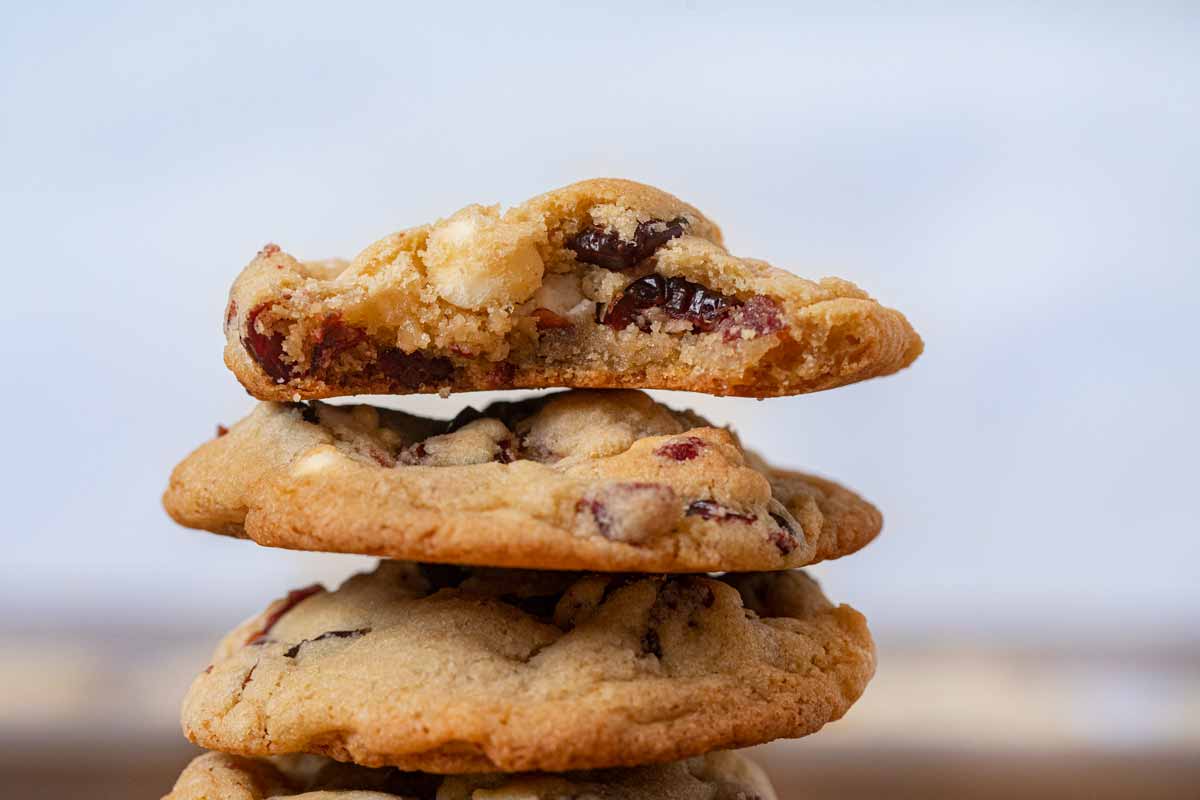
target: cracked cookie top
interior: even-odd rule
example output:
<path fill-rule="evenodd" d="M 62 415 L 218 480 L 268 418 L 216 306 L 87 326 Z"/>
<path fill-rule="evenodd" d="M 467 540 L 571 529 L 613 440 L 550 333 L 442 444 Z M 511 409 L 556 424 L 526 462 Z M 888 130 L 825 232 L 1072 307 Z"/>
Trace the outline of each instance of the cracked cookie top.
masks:
<path fill-rule="evenodd" d="M 743 449 L 734 435 L 689 412 L 674 411 L 640 392 L 575 390 L 515 403 L 496 403 L 479 412 L 469 408 L 449 423 L 365 405 L 262 404 L 247 418 L 197 450 L 174 470 L 163 503 L 179 523 L 281 547 L 356 553 L 414 560 L 529 568 L 667 572 L 775 570 L 847 555 L 870 541 L 880 530 L 881 516 L 868 502 L 832 482 L 799 473 L 774 469 Z"/>
<path fill-rule="evenodd" d="M 564 771 L 662 763 L 812 732 L 841 716 L 861 693 L 874 670 L 874 649 L 862 615 L 847 606 L 835 606 L 801 572 L 668 576 L 475 569 L 384 560 L 373 573 L 357 575 L 332 592 L 315 587 L 294 591 L 227 635 L 188 693 L 181 718 L 188 738 L 199 746 L 248 757 L 309 753 L 372 767 L 385 766 L 436 773 Z"/>
<path fill-rule="evenodd" d="M 746 758 L 731 752 L 718 752 L 677 762 L 654 766 L 556 774 L 488 774 L 445 776 L 406 772 L 391 768 L 367 768 L 313 756 L 256 759 L 211 752 L 194 759 L 181 774 L 172 792 L 162 800 L 272 800 L 286 797 L 295 800 L 547 800 L 777 800 L 764 772 Z"/>
<path fill-rule="evenodd" d="M 724 248 L 719 229 L 695 208 L 656 188 L 622 180 L 588 180 L 544 194 L 503 213 L 495 206 L 471 205 L 436 223 L 393 234 L 371 245 L 351 261 L 299 261 L 273 244 L 265 246 L 235 280 L 225 314 L 226 362 L 249 392 L 261 400 L 288 401 L 356 394 L 548 387 L 663 388 L 760 397 L 816 391 L 894 372 L 910 364 L 922 350 L 921 341 L 901 313 L 881 306 L 853 284 L 832 277 L 813 282 L 756 260 L 733 257 Z"/>

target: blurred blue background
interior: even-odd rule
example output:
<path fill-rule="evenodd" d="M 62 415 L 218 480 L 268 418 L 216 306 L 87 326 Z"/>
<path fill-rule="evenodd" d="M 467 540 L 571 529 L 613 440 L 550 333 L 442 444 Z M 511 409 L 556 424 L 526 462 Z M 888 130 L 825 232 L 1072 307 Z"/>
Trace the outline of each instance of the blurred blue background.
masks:
<path fill-rule="evenodd" d="M 217 5 L 46 3 L 7 7 L 0 38 L 0 215 L 6 223 L 0 378 L 11 452 L 0 468 L 8 500 L 0 598 L 10 629 L 219 630 L 300 580 L 339 577 L 362 563 L 352 558 L 280 552 L 173 527 L 157 503 L 171 465 L 252 403 L 221 363 L 221 313 L 230 280 L 265 241 L 305 257 L 348 256 L 387 232 L 439 218 L 470 202 L 511 204 L 575 179 L 611 174 L 656 184 L 694 203 L 723 226 L 730 249 L 810 276 L 843 275 L 907 314 L 928 342 L 926 355 L 904 374 L 822 394 L 770 401 L 668 396 L 736 429 L 776 462 L 825 473 L 858 488 L 885 510 L 885 535 L 859 556 L 818 568 L 829 593 L 866 611 L 881 640 L 1117 648 L 1200 646 L 1200 532 L 1196 509 L 1199 379 L 1196 326 L 1200 285 L 1200 14 L 1192 3 L 1031 5 L 938 4 L 741 7 L 706 2 L 610 3 L 590 9 L 512 4 L 293 4 Z M 448 417 L 476 396 L 396 401 Z"/>

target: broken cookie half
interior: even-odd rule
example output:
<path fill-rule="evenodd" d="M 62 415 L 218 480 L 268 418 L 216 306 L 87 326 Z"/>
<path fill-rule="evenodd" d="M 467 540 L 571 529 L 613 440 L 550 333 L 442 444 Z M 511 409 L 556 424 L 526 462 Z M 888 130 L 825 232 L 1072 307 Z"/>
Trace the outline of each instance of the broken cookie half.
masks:
<path fill-rule="evenodd" d="M 596 179 L 549 192 L 503 213 L 495 206 L 469 206 L 438 222 L 396 233 L 369 246 L 352 261 L 300 261 L 273 245 L 266 245 L 235 281 L 225 316 L 226 362 L 249 392 L 259 399 L 285 401 L 368 393 L 396 394 L 543 387 L 656 388 L 759 397 L 800 394 L 892 373 L 910 364 L 922 351 L 922 341 L 901 313 L 880 305 L 853 284 L 833 277 L 811 282 L 761 261 L 734 257 L 724 249 L 719 228 L 691 206 L 655 188 L 623 180 Z"/>

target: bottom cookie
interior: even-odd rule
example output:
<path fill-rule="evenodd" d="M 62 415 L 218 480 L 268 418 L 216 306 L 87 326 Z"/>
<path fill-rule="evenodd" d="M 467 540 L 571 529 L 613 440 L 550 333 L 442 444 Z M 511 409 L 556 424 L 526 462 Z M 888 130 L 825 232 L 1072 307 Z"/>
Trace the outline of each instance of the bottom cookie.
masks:
<path fill-rule="evenodd" d="M 718 752 L 677 762 L 654 766 L 556 774 L 541 773 L 438 776 L 381 768 L 360 767 L 317 756 L 287 756 L 268 759 L 249 758 L 211 752 L 194 759 L 182 773 L 171 792 L 162 800 L 264 800 L 286 797 L 296 800 L 385 800 L 389 798 L 423 800 L 777 800 L 765 774 L 751 762 L 732 752 Z"/>

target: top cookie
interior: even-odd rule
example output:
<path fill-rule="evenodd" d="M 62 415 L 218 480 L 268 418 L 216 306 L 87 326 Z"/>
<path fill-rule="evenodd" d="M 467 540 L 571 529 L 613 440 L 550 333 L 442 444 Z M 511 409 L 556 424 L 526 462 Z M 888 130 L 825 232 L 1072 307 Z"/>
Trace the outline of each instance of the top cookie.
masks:
<path fill-rule="evenodd" d="M 257 759 L 212 752 L 197 757 L 184 769 L 171 793 L 162 800 L 274 800 L 285 797 L 298 800 L 538 800 L 775 800 L 776 796 L 762 769 L 734 752 L 720 751 L 678 762 L 644 767 L 555 774 L 539 773 L 514 774 L 492 773 L 450 776 L 405 772 L 392 768 L 369 768 L 338 762 L 319 756 L 289 756 L 270 759 Z"/>
<path fill-rule="evenodd" d="M 265 246 L 234 282 L 225 318 L 225 361 L 248 391 L 259 399 L 289 401 L 366 393 L 396 394 L 558 386 L 658 388 L 761 397 L 806 393 L 896 372 L 920 355 L 922 342 L 901 313 L 881 306 L 852 284 L 838 279 L 806 280 L 761 261 L 734 257 L 724 249 L 719 228 L 693 207 L 653 187 L 622 180 L 601 179 L 582 182 L 539 196 L 502 214 L 497 206 L 471 205 L 438 222 L 393 234 L 368 247 L 352 261 L 300 262 L 274 245 Z"/>

